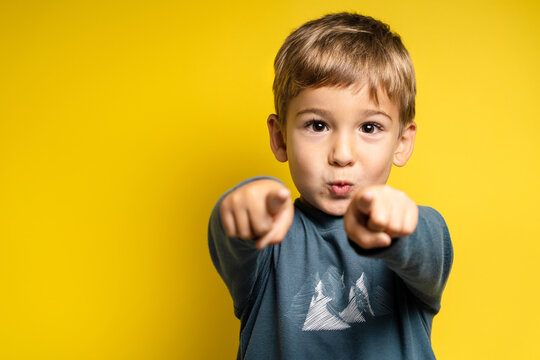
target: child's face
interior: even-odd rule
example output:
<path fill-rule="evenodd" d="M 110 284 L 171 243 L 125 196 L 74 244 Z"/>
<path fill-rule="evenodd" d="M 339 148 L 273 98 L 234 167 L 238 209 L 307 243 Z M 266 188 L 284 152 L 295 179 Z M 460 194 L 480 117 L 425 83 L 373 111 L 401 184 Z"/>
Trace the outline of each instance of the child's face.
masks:
<path fill-rule="evenodd" d="M 327 87 L 305 89 L 289 103 L 287 113 L 286 144 L 282 140 L 280 149 L 278 136 L 281 136 L 276 117 L 267 119 L 272 141 L 272 148 L 279 161 L 288 161 L 292 178 L 303 199 L 313 206 L 329 214 L 343 215 L 356 191 L 369 185 L 386 183 L 389 176 L 392 164 L 403 167 L 412 153 L 416 128 L 416 123 L 408 124 L 399 137 L 399 109 L 383 92 L 378 93 L 379 106 L 370 98 L 368 86 L 364 86 L 357 92 L 354 87 L 344 88 Z"/>

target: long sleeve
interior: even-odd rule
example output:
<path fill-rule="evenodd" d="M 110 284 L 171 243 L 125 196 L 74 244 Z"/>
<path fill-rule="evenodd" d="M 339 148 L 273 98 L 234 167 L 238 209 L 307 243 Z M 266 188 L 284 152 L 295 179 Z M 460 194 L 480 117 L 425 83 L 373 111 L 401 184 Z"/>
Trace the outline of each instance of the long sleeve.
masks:
<path fill-rule="evenodd" d="M 343 226 L 343 217 L 327 214 L 296 199 L 294 203 L 295 211 L 293 222 L 284 240 L 279 244 L 257 251 L 250 241 L 227 238 L 220 221 L 219 202 L 212 213 L 209 226 L 209 240 L 210 252 L 215 265 L 231 293 L 235 307 L 235 314 L 241 321 L 239 359 L 391 359 L 434 359 L 430 338 L 432 320 L 440 305 L 440 298 L 452 263 L 452 248 L 444 219 L 432 208 L 420 208 L 418 227 L 412 235 L 395 240 L 389 248 L 362 254 L 354 253 Z"/>
<path fill-rule="evenodd" d="M 211 214 L 208 226 L 208 241 L 210 254 L 215 267 L 225 283 L 230 293 L 234 303 L 235 316 L 240 317 L 254 289 L 257 285 L 257 281 L 260 277 L 259 275 L 268 268 L 269 254 L 271 247 L 268 247 L 260 251 L 256 249 L 253 241 L 245 240 L 238 238 L 231 238 L 227 236 L 222 223 L 219 209 L 221 202 L 229 193 L 242 186 L 250 182 L 261 179 L 272 179 L 278 181 L 278 179 L 267 176 L 258 176 L 246 180 L 237 185 L 222 195 L 215 205 Z"/>
<path fill-rule="evenodd" d="M 453 260 L 453 250 L 449 233 L 444 219 L 435 209 L 419 205 L 419 216 L 417 228 L 412 235 L 398 239 L 394 239 L 392 245 L 384 249 L 365 250 L 360 248 L 351 242 L 358 253 L 366 256 L 383 260 L 391 270 L 395 272 L 404 282 L 411 292 L 434 313 L 439 312 L 442 293 L 447 281 Z"/>

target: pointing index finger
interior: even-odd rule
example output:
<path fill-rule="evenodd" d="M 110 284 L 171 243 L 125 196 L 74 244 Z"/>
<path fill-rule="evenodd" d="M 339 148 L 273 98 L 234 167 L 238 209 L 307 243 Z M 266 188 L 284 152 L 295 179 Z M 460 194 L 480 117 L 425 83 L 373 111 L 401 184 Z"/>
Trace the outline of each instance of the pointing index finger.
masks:
<path fill-rule="evenodd" d="M 268 212 L 272 215 L 276 215 L 280 210 L 282 206 L 290 195 L 290 191 L 286 188 L 281 189 L 270 193 L 267 198 L 267 206 Z"/>
<path fill-rule="evenodd" d="M 373 192 L 369 191 L 365 191 L 367 192 L 362 193 L 357 202 L 357 209 L 362 213 L 366 215 L 369 215 L 371 208 L 373 202 L 374 196 Z"/>

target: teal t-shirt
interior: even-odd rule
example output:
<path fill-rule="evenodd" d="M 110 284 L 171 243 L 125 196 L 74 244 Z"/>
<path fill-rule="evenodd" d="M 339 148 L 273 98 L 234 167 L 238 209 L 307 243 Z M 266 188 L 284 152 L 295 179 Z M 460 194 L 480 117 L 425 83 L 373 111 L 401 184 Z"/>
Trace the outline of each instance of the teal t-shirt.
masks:
<path fill-rule="evenodd" d="M 363 250 L 349 240 L 344 229 L 342 216 L 333 216 L 306 205 L 297 198 L 294 203 L 294 220 L 284 240 L 279 244 L 257 251 L 252 241 L 227 237 L 220 219 L 219 204 L 229 192 L 250 181 L 263 178 L 279 179 L 263 176 L 246 180 L 224 194 L 217 203 L 210 217 L 208 237 L 211 257 L 216 268 L 228 288 L 233 300 L 235 314 L 241 321 L 238 359 L 310 359 L 434 359 L 430 336 L 433 316 L 439 311 L 441 298 L 453 260 L 453 251 L 449 233 L 443 217 L 433 208 L 419 206 L 419 221 L 415 232 L 409 236 L 393 240 L 389 247 L 372 251 Z"/>

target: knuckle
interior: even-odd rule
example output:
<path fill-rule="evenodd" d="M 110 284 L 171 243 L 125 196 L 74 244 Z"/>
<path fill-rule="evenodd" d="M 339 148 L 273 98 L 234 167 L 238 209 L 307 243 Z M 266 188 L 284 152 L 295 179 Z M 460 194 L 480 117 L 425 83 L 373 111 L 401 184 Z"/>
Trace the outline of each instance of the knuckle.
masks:
<path fill-rule="evenodd" d="M 388 233 L 394 233 L 399 234 L 403 233 L 404 229 L 404 228 L 401 224 L 393 223 L 395 224 L 389 223 L 386 229 L 387 234 Z"/>
<path fill-rule="evenodd" d="M 239 232 L 239 238 L 246 240 L 250 239 L 251 237 L 251 233 L 248 229 L 242 228 Z"/>
<path fill-rule="evenodd" d="M 401 229 L 396 227 L 390 227 L 383 231 L 391 237 L 401 237 L 403 233 Z"/>
<path fill-rule="evenodd" d="M 254 198 L 259 196 L 259 190 L 256 186 L 253 186 L 246 188 L 246 196 L 249 198 Z"/>
<path fill-rule="evenodd" d="M 265 233 L 269 232 L 272 228 L 272 223 L 269 219 L 265 219 L 267 220 L 262 221 L 260 227 L 261 225 L 261 231 Z"/>
<path fill-rule="evenodd" d="M 233 194 L 235 193 L 231 193 L 223 200 L 222 205 L 221 205 L 223 209 L 227 209 L 227 210 L 231 211 L 235 208 L 236 200 L 236 196 Z"/>
<path fill-rule="evenodd" d="M 223 213 L 228 212 L 230 207 L 229 202 L 229 197 L 231 196 L 226 196 L 220 204 L 219 209 L 220 213 Z"/>
<path fill-rule="evenodd" d="M 229 202 L 231 207 L 236 208 L 239 206 L 240 202 L 240 197 L 241 197 L 238 193 L 234 192 L 233 194 L 232 192 L 229 198 Z"/>
<path fill-rule="evenodd" d="M 412 234 L 415 230 L 416 229 L 416 225 L 412 223 L 409 223 L 405 225 L 403 231 L 405 233 L 408 235 Z"/>
<path fill-rule="evenodd" d="M 388 220 L 386 216 L 384 214 L 380 213 L 375 213 L 370 216 L 370 220 L 372 224 L 378 227 L 382 227 L 383 228 L 387 226 L 388 224 Z"/>
<path fill-rule="evenodd" d="M 262 220 L 254 223 L 253 228 L 254 226 L 254 231 L 256 236 L 261 236 L 267 233 L 271 228 L 271 224 L 264 220 Z"/>

